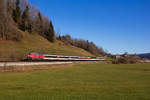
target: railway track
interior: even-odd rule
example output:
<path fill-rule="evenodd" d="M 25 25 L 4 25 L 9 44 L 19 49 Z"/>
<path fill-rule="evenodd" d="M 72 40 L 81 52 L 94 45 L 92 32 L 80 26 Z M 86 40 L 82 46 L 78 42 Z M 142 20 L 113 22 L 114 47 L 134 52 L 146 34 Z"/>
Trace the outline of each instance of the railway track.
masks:
<path fill-rule="evenodd" d="M 0 62 L 0 67 L 11 66 L 29 66 L 42 65 L 57 65 L 66 64 L 70 64 L 73 62 Z"/>
<path fill-rule="evenodd" d="M 61 58 L 50 58 L 48 59 L 43 60 L 37 61 L 39 60 L 35 61 L 37 60 L 33 61 L 25 61 L 27 60 L 20 62 L 0 62 L 0 67 L 5 66 L 27 66 L 42 65 L 52 65 L 56 64 L 57 65 L 66 64 L 70 64 L 74 62 L 78 62 L 89 61 L 105 61 L 102 59 L 103 60 L 97 59 L 75 59 Z"/>

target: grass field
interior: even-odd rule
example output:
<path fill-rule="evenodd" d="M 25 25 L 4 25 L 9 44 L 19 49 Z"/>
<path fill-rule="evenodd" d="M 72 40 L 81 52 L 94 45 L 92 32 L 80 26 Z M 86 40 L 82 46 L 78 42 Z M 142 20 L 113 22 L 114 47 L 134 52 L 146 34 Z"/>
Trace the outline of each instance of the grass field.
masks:
<path fill-rule="evenodd" d="M 150 64 L 139 64 L 127 65 L 103 64 L 96 63 L 92 64 L 82 64 L 70 65 L 66 67 L 58 68 L 53 68 L 48 70 L 24 72 L 22 72 L 0 73 L 0 100 L 150 100 Z"/>

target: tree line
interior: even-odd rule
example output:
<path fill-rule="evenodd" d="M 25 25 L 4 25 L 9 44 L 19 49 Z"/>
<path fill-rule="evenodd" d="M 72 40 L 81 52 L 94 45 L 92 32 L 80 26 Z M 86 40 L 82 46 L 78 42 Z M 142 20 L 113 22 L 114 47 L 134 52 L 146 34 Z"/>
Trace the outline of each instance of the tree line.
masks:
<path fill-rule="evenodd" d="M 57 36 L 57 39 L 65 43 L 66 44 L 67 44 L 77 47 L 81 48 L 97 56 L 103 55 L 102 56 L 106 55 L 106 53 L 103 49 L 103 48 L 97 46 L 92 42 L 87 41 L 89 40 L 77 39 L 73 38 L 69 35 L 68 34 L 66 35 L 60 36 L 62 35 Z"/>
<path fill-rule="evenodd" d="M 55 33 L 54 30 L 52 22 L 50 21 L 48 17 L 44 16 L 35 6 L 31 6 L 26 0 L 0 0 L 0 38 L 4 40 L 21 40 L 23 36 L 21 32 L 22 31 L 27 32 L 30 34 L 38 34 L 49 40 L 50 42 L 54 42 Z"/>

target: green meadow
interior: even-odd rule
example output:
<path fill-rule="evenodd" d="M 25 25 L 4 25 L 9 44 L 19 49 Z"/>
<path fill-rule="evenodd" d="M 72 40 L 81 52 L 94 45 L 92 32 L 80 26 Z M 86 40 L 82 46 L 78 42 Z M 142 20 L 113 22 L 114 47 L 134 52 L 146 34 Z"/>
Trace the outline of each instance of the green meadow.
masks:
<path fill-rule="evenodd" d="M 119 65 L 111 64 L 97 63 L 94 63 L 90 64 L 82 64 L 66 65 L 66 67 L 55 68 L 51 68 L 47 70 L 43 70 L 23 72 L 6 72 L 0 73 L 0 100 L 150 100 L 150 64 L 117 64 Z"/>

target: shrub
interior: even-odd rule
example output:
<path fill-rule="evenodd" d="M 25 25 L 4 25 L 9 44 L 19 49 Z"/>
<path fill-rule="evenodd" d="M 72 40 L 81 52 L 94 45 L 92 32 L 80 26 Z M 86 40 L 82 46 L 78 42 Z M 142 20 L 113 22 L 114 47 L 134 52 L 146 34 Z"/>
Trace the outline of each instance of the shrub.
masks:
<path fill-rule="evenodd" d="M 134 64 L 138 62 L 140 58 L 139 57 L 135 55 L 130 55 L 132 56 L 122 57 L 118 58 L 112 61 L 113 64 Z"/>

